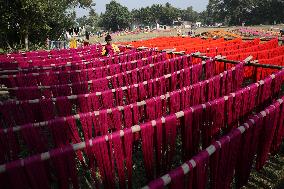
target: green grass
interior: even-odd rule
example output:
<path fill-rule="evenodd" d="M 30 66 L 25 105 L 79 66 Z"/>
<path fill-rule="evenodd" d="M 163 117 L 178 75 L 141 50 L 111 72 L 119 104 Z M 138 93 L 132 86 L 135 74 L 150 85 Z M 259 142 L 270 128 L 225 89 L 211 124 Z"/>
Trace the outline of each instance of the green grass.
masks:
<path fill-rule="evenodd" d="M 243 188 L 246 189 L 252 189 L 256 188 L 261 189 L 269 189 L 267 188 L 276 189 L 283 189 L 284 187 L 284 144 L 282 144 L 282 146 L 281 150 L 278 154 L 274 156 L 270 156 L 269 160 L 268 160 L 263 169 L 259 172 L 253 170 L 250 176 L 249 182 L 247 186 Z"/>
<path fill-rule="evenodd" d="M 113 38 L 113 42 L 126 42 L 131 41 L 144 40 L 148 39 L 153 38 L 164 36 L 176 36 L 176 32 L 173 30 L 169 32 L 161 32 L 143 33 L 135 34 L 120 36 L 114 36 Z M 95 36 L 90 38 L 90 42 L 93 43 L 99 42 L 102 43 L 104 42 L 104 37 L 101 37 L 99 38 Z"/>

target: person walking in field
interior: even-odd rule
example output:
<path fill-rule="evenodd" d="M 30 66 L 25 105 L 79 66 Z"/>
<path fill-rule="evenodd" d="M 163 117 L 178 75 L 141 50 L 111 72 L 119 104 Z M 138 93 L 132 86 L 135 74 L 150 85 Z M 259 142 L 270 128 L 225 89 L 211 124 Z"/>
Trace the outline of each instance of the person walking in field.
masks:
<path fill-rule="evenodd" d="M 105 41 L 107 44 L 103 47 L 102 51 L 102 55 L 105 56 L 107 56 L 115 54 L 120 52 L 119 48 L 114 44 L 111 44 L 112 39 L 110 35 L 109 34 L 105 37 Z"/>

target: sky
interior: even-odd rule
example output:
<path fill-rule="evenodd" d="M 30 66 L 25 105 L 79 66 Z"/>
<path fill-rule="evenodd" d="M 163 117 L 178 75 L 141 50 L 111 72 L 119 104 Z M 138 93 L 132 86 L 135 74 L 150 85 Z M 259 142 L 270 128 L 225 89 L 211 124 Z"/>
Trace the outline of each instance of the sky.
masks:
<path fill-rule="evenodd" d="M 205 10 L 208 3 L 208 0 L 115 0 L 124 6 L 128 7 L 129 10 L 131 10 L 135 8 L 139 8 L 143 7 L 150 6 L 153 4 L 164 4 L 167 2 L 171 3 L 174 6 L 178 8 L 184 9 L 189 6 L 193 6 L 194 10 L 198 11 L 199 12 Z M 96 2 L 95 10 L 96 8 L 96 12 L 100 13 L 105 11 L 105 5 L 111 1 L 112 0 L 99 0 L 101 1 L 94 0 L 95 4 Z M 78 8 L 76 9 L 77 17 L 80 17 L 88 14 L 88 10 L 80 9 Z"/>

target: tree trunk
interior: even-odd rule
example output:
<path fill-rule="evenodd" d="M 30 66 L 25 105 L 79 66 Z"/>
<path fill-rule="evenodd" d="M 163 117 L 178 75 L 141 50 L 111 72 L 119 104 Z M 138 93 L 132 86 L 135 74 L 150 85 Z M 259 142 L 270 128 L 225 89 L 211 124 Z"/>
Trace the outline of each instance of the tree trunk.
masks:
<path fill-rule="evenodd" d="M 29 38 L 28 33 L 29 32 L 26 32 L 24 37 L 25 45 L 25 50 L 28 51 L 29 49 L 29 41 L 28 36 Z"/>

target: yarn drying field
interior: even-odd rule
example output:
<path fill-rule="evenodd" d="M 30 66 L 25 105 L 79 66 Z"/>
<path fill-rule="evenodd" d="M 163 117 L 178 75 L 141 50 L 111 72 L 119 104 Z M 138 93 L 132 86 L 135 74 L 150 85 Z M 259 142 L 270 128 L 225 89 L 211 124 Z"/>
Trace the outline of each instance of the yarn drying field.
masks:
<path fill-rule="evenodd" d="M 237 38 L 231 40 L 207 38 L 171 37 L 161 36 L 145 40 L 121 43 L 120 54 L 106 57 L 101 56 L 102 45 L 97 44 L 82 48 L 7 54 L 0 56 L 0 74 L 1 90 L 8 92 L 8 99 L 0 101 L 0 188 L 154 188 L 242 188 L 264 188 L 281 183 L 273 182 L 268 175 L 277 180 L 283 172 L 284 162 L 280 152 L 284 134 L 284 107 L 283 103 L 284 47 L 279 45 L 278 38 L 263 42 L 258 38 L 247 41 Z M 226 32 L 217 32 L 218 35 L 236 35 Z M 126 49 L 126 44 L 132 46 Z"/>
<path fill-rule="evenodd" d="M 169 29 L 171 30 L 163 31 L 164 30 L 143 33 L 122 35 L 115 35 L 113 38 L 114 42 L 120 43 L 121 42 L 125 42 L 141 40 L 145 40 L 158 37 L 177 36 L 177 30 L 175 29 Z M 197 30 L 195 30 L 195 35 L 200 35 L 207 32 L 220 31 L 232 32 L 238 34 L 238 35 L 247 34 L 247 32 L 243 33 L 242 33 L 238 30 L 242 30 L 242 27 L 224 27 L 220 28 L 212 27 L 213 28 L 205 27 L 200 27 L 202 28 L 197 28 Z M 281 25 L 271 25 L 255 26 L 247 27 L 251 29 L 249 30 L 262 31 L 260 32 L 266 31 L 266 32 L 271 30 L 271 28 L 273 28 L 272 30 L 278 32 L 282 27 L 283 29 L 283 24 Z M 101 42 L 103 43 L 104 42 L 104 38 L 103 37 L 99 38 L 95 36 L 91 37 L 90 41 L 93 43 Z M 182 34 L 187 35 L 189 31 L 189 29 L 182 29 Z M 255 35 L 255 37 L 264 37 L 261 35 Z M 253 36 L 253 33 L 251 33 L 251 36 Z"/>

